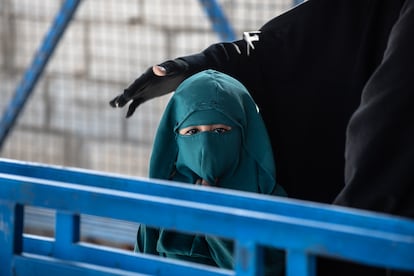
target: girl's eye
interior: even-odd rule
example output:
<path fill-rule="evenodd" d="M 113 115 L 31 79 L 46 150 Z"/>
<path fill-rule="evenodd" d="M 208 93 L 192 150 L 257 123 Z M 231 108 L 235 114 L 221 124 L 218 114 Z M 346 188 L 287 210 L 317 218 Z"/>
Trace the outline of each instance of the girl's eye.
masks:
<path fill-rule="evenodd" d="M 222 128 L 216 128 L 212 130 L 214 131 L 213 132 L 221 134 L 219 133 L 222 133 L 226 132 L 230 129 Z"/>
<path fill-rule="evenodd" d="M 199 131 L 199 129 L 195 128 L 193 128 L 188 130 L 183 134 L 186 135 L 193 135 L 198 133 Z"/>
<path fill-rule="evenodd" d="M 231 127 L 229 126 L 224 125 L 220 124 L 215 124 L 217 125 L 208 125 L 196 126 L 192 126 L 179 130 L 179 133 L 182 135 L 189 136 L 197 134 L 201 132 L 206 132 L 204 131 L 220 134 L 224 133 L 231 130 Z"/>

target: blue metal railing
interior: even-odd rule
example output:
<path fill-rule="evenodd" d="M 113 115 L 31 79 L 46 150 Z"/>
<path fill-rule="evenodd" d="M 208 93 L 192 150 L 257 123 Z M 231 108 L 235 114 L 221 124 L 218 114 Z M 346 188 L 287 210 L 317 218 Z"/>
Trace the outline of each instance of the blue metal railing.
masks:
<path fill-rule="evenodd" d="M 3 275 L 30 275 L 34 271 L 70 275 L 87 272 L 91 275 L 136 275 L 140 273 L 163 275 L 255 275 L 262 265 L 259 259 L 261 246 L 271 246 L 284 249 L 287 253 L 287 275 L 314 275 L 314 256 L 330 256 L 370 265 L 414 271 L 414 221 L 375 213 L 289 199 L 175 183 L 119 176 L 84 170 L 60 168 L 0 159 L 0 204 L 1 214 L 0 229 L 0 266 L 4 271 Z M 83 243 L 79 241 L 80 213 L 140 223 L 154 226 L 224 237 L 236 240 L 235 257 L 235 272 L 219 269 Z M 22 227 L 24 223 L 23 210 L 27 205 L 57 210 L 55 235 L 54 239 L 23 234 Z"/>

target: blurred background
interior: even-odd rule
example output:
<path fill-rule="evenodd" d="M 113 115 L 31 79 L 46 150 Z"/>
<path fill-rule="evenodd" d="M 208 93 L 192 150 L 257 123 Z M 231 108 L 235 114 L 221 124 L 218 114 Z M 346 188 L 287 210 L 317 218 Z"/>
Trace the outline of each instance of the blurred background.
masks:
<path fill-rule="evenodd" d="M 214 19 L 208 16 L 203 5 L 207 1 L 189 0 L 83 0 L 80 4 L 26 103 L 0 149 L 0 157 L 63 166 L 82 168 L 137 177 L 146 177 L 153 138 L 161 115 L 170 95 L 164 96 L 148 102 L 139 107 L 132 118 L 125 119 L 126 109 L 112 109 L 108 103 L 151 65 L 176 57 L 196 53 L 211 45 L 224 39 L 213 27 Z M 12 100 L 25 72 L 29 68 L 36 53 L 41 45 L 64 1 L 52 0 L 0 0 L 0 117 L 4 115 Z M 299 1 L 288 0 L 217 0 L 237 39 L 241 39 L 243 31 L 256 31 L 268 20 L 289 9 Z M 85 222 L 83 239 L 98 243 L 108 243 L 127 248 L 132 247 L 137 225 L 110 221 L 115 227 L 106 227 L 104 234 L 101 228 L 109 221 L 98 218 L 82 217 Z M 27 232 L 53 236 L 53 211 L 27 208 L 26 214 L 33 217 L 31 224 L 24 226 Z M 125 238 L 125 233 L 131 234 Z"/>

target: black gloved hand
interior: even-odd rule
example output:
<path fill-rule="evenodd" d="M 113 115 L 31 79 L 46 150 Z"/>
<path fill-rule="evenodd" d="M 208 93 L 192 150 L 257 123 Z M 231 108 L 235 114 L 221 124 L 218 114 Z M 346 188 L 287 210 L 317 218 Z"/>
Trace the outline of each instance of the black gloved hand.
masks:
<path fill-rule="evenodd" d="M 109 102 L 112 107 L 122 107 L 132 100 L 129 106 L 128 111 L 126 116 L 127 118 L 131 116 L 139 105 L 150 99 L 167 94 L 175 90 L 182 81 L 193 73 L 192 70 L 189 70 L 189 66 L 187 62 L 179 58 L 173 60 L 169 60 L 158 65 L 165 69 L 166 75 L 164 76 L 158 76 L 153 73 L 152 67 L 149 68 L 127 88 L 125 89 L 123 93 L 117 96 Z"/>
<path fill-rule="evenodd" d="M 150 68 L 138 78 L 121 94 L 109 102 L 112 107 L 122 107 L 131 101 L 126 117 L 130 117 L 139 105 L 150 99 L 167 94 L 175 90 L 182 81 L 188 77 L 196 73 L 206 69 L 213 69 L 221 71 L 227 67 L 230 68 L 236 64 L 238 59 L 241 55 L 240 49 L 246 43 L 239 41 L 239 46 L 234 43 L 218 43 L 210 46 L 202 52 L 197 54 L 182 57 L 164 62 L 158 65 L 165 69 L 165 76 L 158 76 L 153 73 L 152 67 Z M 230 63 L 231 57 L 236 59 Z M 235 68 L 226 71 L 233 72 Z"/>

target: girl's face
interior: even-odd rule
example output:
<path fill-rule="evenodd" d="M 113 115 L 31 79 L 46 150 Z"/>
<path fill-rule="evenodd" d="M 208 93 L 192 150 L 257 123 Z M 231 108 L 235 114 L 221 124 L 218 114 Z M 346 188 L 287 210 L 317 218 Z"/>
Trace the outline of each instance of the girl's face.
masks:
<path fill-rule="evenodd" d="M 216 184 L 225 177 L 232 174 L 238 164 L 242 145 L 241 133 L 238 127 L 229 126 L 228 124 L 208 124 L 192 125 L 179 129 L 176 138 L 178 153 L 176 162 L 176 166 L 179 171 L 185 171 L 189 170 L 207 183 Z"/>

